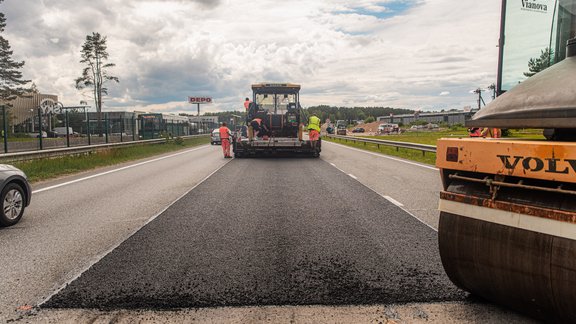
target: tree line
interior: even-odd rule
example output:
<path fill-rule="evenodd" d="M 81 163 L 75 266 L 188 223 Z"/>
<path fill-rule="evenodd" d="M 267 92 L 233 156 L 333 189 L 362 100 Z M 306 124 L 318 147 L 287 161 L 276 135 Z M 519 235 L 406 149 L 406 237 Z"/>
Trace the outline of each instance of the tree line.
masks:
<path fill-rule="evenodd" d="M 314 106 L 303 109 L 305 116 L 315 115 L 320 118 L 323 123 L 328 119 L 332 122 L 339 120 L 344 120 L 351 124 L 360 120 L 367 123 L 376 121 L 377 117 L 404 114 L 411 114 L 415 113 L 415 110 L 386 107 L 356 107 L 352 108 L 348 107 L 338 107 L 326 105 L 322 105 L 318 106 Z M 217 116 L 219 121 L 228 123 L 233 119 L 241 123 L 245 120 L 246 114 L 242 111 L 226 111 L 220 112 L 205 113 L 205 116 Z"/>
<path fill-rule="evenodd" d="M 363 121 L 367 123 L 375 121 L 377 117 L 404 114 L 412 114 L 416 112 L 414 110 L 388 107 L 355 107 L 351 108 L 347 107 L 339 107 L 325 105 L 315 106 L 305 109 L 305 110 L 309 116 L 313 114 L 320 118 L 323 123 L 328 119 L 332 122 L 339 120 L 345 120 L 348 124 L 352 124 L 355 121 Z"/>

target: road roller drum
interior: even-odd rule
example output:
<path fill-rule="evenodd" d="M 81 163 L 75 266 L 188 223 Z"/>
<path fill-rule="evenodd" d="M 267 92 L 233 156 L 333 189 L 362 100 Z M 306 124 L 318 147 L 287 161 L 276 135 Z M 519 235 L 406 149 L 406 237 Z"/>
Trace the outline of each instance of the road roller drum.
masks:
<path fill-rule="evenodd" d="M 440 170 L 443 186 L 440 196 L 439 248 L 443 265 L 448 276 L 460 288 L 491 301 L 517 310 L 543 320 L 561 322 L 576 322 L 576 142 L 576 56 L 576 38 L 569 41 L 566 59 L 530 78 L 498 98 L 476 114 L 466 125 L 478 127 L 533 128 L 546 128 L 547 140 L 484 139 L 480 138 L 440 139 L 437 145 L 437 165 Z"/>

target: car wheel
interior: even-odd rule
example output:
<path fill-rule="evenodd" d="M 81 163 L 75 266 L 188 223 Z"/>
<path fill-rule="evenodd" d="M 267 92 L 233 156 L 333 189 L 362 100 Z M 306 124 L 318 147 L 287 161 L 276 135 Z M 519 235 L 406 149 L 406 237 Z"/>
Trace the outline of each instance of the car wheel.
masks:
<path fill-rule="evenodd" d="M 24 192 L 21 186 L 15 183 L 8 183 L 2 191 L 0 197 L 1 201 L 0 205 L 1 209 L 0 214 L 0 226 L 4 227 L 13 225 L 19 222 L 23 214 L 25 207 L 25 203 Z"/>

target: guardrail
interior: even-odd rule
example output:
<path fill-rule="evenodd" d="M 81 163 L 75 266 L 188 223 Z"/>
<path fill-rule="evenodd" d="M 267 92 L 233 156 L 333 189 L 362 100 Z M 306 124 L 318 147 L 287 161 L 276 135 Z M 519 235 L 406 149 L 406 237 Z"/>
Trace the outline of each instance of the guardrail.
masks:
<path fill-rule="evenodd" d="M 332 138 L 344 140 L 356 143 L 364 143 L 365 146 L 368 143 L 375 144 L 379 147 L 381 145 L 395 147 L 397 151 L 399 148 L 403 148 L 417 150 L 421 150 L 424 157 L 426 152 L 432 153 L 436 153 L 436 146 L 423 144 L 419 144 L 406 142 L 388 141 L 389 140 L 372 139 L 360 137 L 351 136 L 331 135 L 327 135 L 327 137 Z"/>
<path fill-rule="evenodd" d="M 23 152 L 5 153 L 0 155 L 0 162 L 5 163 L 38 159 L 43 158 L 51 158 L 69 155 L 82 154 L 87 154 L 112 148 L 133 146 L 151 144 L 157 144 L 166 142 L 167 138 L 143 140 L 129 142 L 113 143 L 71 147 L 50 149 Z M 199 135 L 179 136 L 183 139 L 205 137 L 211 136 L 208 134 Z"/>

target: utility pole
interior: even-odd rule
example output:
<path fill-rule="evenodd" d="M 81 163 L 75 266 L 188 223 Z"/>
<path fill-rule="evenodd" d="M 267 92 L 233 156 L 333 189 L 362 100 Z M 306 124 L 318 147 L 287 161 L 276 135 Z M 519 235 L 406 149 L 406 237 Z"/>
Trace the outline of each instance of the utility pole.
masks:
<path fill-rule="evenodd" d="M 492 99 L 494 100 L 496 97 L 496 86 L 493 82 L 492 84 L 490 84 L 487 88 L 492 91 Z"/>
<path fill-rule="evenodd" d="M 482 91 L 486 91 L 480 88 L 476 88 L 478 89 L 474 90 L 474 93 L 478 94 L 478 100 L 477 98 L 478 106 L 479 111 L 481 108 L 481 104 L 484 104 L 484 106 L 486 105 L 482 97 Z"/>

